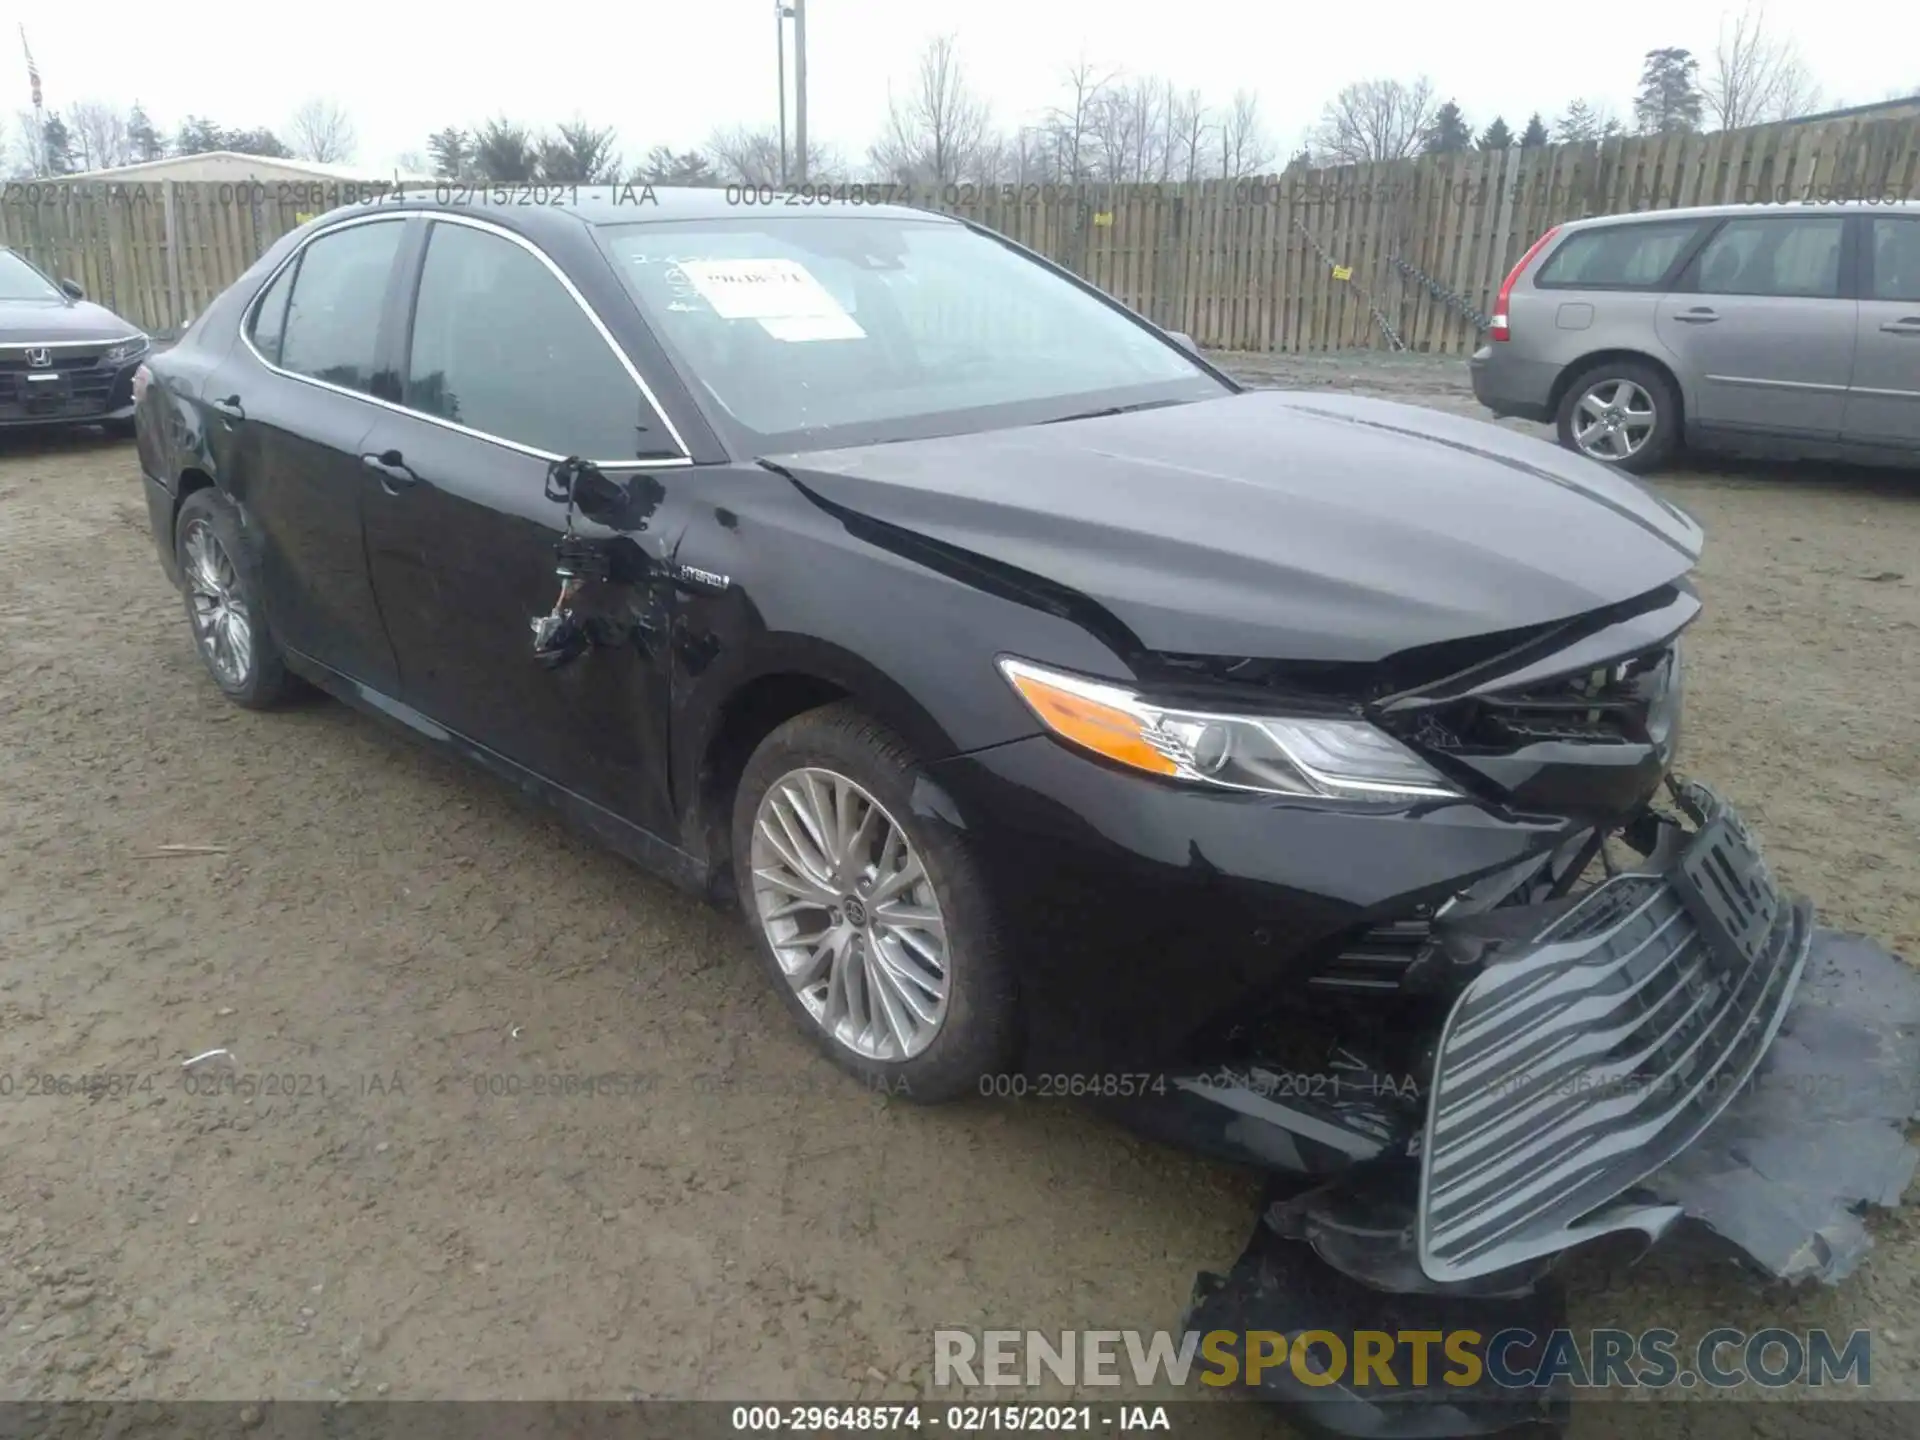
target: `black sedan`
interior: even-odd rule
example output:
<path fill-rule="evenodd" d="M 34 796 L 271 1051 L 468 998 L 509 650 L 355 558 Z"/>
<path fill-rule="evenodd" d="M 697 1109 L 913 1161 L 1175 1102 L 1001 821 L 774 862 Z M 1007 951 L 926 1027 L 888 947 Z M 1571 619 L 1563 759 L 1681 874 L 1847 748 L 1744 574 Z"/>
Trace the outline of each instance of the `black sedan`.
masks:
<path fill-rule="evenodd" d="M 1682 709 L 1679 635 L 1701 608 L 1688 579 L 1703 537 L 1685 514 L 1596 463 L 1480 422 L 1349 396 L 1248 393 L 1180 342 L 1057 267 L 978 227 L 915 210 L 848 205 L 742 209 L 711 193 L 624 194 L 549 209 L 403 202 L 325 215 L 280 241 L 143 374 L 137 434 L 154 534 L 213 682 L 242 706 L 268 707 L 304 680 L 500 773 L 649 868 L 741 911 L 767 975 L 800 1025 L 847 1071 L 921 1100 L 1007 1088 L 1108 1099 L 1155 1133 L 1303 1176 L 1367 1175 L 1365 1222 L 1338 1189 L 1303 1223 L 1327 1258 L 1380 1289 L 1495 1289 L 1578 1241 L 1623 1228 L 1658 1233 L 1679 1210 L 1611 1202 L 1694 1141 L 1761 1061 L 1809 954 L 1810 910 L 1779 892 L 1737 816 L 1709 790 L 1669 782 Z"/>
<path fill-rule="evenodd" d="M 136 370 L 151 346 L 148 337 L 135 326 L 100 305 L 86 301 L 81 285 L 69 279 L 55 281 L 13 250 L 0 248 L 0 426 L 100 425 L 119 435 L 131 433 L 134 410 L 133 384 Z"/>

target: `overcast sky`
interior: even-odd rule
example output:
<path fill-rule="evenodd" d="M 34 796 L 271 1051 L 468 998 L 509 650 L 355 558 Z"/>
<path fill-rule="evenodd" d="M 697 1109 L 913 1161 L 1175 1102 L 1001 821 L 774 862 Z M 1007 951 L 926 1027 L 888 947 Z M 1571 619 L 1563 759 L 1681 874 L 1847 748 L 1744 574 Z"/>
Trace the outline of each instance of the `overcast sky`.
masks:
<path fill-rule="evenodd" d="M 698 146 L 717 126 L 777 123 L 774 0 L 694 0 L 694 4 L 584 4 L 572 0 L 480 7 L 341 0 L 187 8 L 130 0 L 70 0 L 49 6 L 7 5 L 14 55 L 0 51 L 1 115 L 26 108 L 29 90 L 16 28 L 23 17 L 50 108 L 88 100 L 142 104 L 165 132 L 193 112 L 230 127 L 281 127 L 305 96 L 329 95 L 353 115 L 363 165 L 389 168 L 438 128 L 503 114 L 539 126 L 576 118 L 616 127 L 629 162 L 653 145 Z M 927 39 L 954 34 L 971 82 L 1006 129 L 1035 118 L 1058 98 L 1060 74 L 1082 54 L 1102 66 L 1167 77 L 1220 103 L 1242 86 L 1256 91 L 1276 150 L 1283 160 L 1333 92 L 1350 79 L 1427 75 L 1480 126 L 1500 112 L 1517 131 L 1534 109 L 1551 120 L 1574 97 L 1603 103 L 1625 118 L 1645 50 L 1680 45 L 1709 56 L 1729 7 L 1720 0 L 1624 0 L 1473 7 L 1401 0 L 1181 0 L 1176 4 L 1115 0 L 809 0 L 809 122 L 817 139 L 860 159 Z M 1831 104 L 1868 103 L 1896 88 L 1920 91 L 1920 5 L 1911 0 L 1769 0 L 1768 27 L 1796 40 Z"/>

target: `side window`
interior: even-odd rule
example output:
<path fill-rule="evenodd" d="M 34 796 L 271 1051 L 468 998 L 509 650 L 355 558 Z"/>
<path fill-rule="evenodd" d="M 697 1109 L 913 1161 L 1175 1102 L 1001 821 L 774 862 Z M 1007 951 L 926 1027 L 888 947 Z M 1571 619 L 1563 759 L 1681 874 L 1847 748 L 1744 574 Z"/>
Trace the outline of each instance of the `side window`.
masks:
<path fill-rule="evenodd" d="M 1575 232 L 1553 252 L 1534 281 L 1536 288 L 1577 288 L 1585 286 L 1613 288 L 1643 288 L 1657 285 L 1666 275 L 1699 228 L 1698 221 L 1677 222 L 1644 222 L 1601 227 Z"/>
<path fill-rule="evenodd" d="M 1695 264 L 1698 292 L 1704 294 L 1816 298 L 1838 297 L 1845 222 L 1841 216 L 1795 218 L 1743 218 L 1727 221 L 1702 250 Z"/>
<path fill-rule="evenodd" d="M 279 363 L 283 368 L 351 389 L 372 393 L 377 341 L 390 273 L 402 236 L 402 221 L 389 221 L 350 226 L 311 242 L 303 253 L 285 316 Z"/>
<path fill-rule="evenodd" d="M 403 401 L 409 407 L 488 435 L 552 454 L 608 461 L 679 453 L 639 388 L 582 308 L 541 259 L 521 245 L 496 234 L 462 225 L 437 222 L 431 230 L 417 296 Z"/>
<path fill-rule="evenodd" d="M 1883 301 L 1920 302 L 1920 219 L 1874 217 L 1871 231 L 1872 279 L 1871 298 Z"/>
<path fill-rule="evenodd" d="M 289 294 L 300 262 L 297 258 L 294 262 L 284 267 L 257 303 L 249 324 L 249 335 L 256 349 L 271 362 L 279 365 L 283 330 Z"/>

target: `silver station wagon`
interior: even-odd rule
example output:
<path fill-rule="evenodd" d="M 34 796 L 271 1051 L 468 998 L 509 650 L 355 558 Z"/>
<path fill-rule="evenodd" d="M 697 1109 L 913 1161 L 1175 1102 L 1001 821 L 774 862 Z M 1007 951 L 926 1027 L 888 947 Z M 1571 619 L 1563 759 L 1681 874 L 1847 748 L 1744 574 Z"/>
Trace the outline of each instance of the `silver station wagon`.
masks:
<path fill-rule="evenodd" d="M 1556 226 L 1535 243 L 1501 285 L 1486 343 L 1469 361 L 1475 394 L 1494 414 L 1556 424 L 1561 443 L 1607 465 L 1638 473 L 1656 469 L 1681 446 L 1920 465 L 1920 202 L 1834 204 L 1736 205 L 1589 219 Z"/>

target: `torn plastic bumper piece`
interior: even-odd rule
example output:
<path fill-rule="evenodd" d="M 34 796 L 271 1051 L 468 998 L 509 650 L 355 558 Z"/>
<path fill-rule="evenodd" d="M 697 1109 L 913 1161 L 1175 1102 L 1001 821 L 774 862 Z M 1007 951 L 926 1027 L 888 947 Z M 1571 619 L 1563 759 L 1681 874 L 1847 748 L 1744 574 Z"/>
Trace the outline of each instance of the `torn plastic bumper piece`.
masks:
<path fill-rule="evenodd" d="M 1781 1280 L 1839 1282 L 1854 1268 L 1871 1243 L 1862 1212 L 1897 1207 L 1914 1176 L 1920 1156 L 1905 1137 L 1920 1100 L 1920 972 L 1867 937 L 1819 928 L 1815 933 L 1795 1002 L 1748 1086 L 1695 1143 L 1637 1187 L 1648 1203 L 1676 1206 L 1690 1228 L 1704 1228 L 1732 1246 L 1748 1263 Z"/>
<path fill-rule="evenodd" d="M 1570 1388 L 1561 1379 L 1502 1386 L 1491 1377 L 1530 1373 L 1546 1338 L 1569 1324 L 1563 1296 L 1552 1282 L 1520 1295 L 1463 1301 L 1457 1294 L 1382 1295 L 1322 1263 L 1307 1246 L 1283 1237 L 1263 1218 L 1229 1275 L 1200 1275 L 1183 1329 L 1200 1335 L 1227 1331 L 1239 1381 L 1258 1398 L 1291 1406 L 1290 1415 L 1317 1429 L 1384 1440 L 1428 1440 L 1432 1437 L 1488 1435 L 1523 1427 L 1558 1431 L 1570 1417 Z M 1392 1362 L 1386 1387 L 1376 1372 L 1357 1382 L 1354 1365 L 1308 1345 L 1303 1353 L 1313 1379 L 1282 1357 L 1313 1331 L 1350 1339 L 1358 1332 L 1382 1332 L 1403 1340 L 1424 1333 L 1436 1340 L 1424 1362 L 1414 1369 L 1405 1351 Z M 1482 1338 L 1466 1348 L 1477 1362 L 1475 1383 L 1463 1386 L 1464 1355 L 1441 1352 L 1439 1336 L 1456 1337 L 1470 1327 Z M 1258 1332 L 1270 1332 L 1273 1362 L 1249 1374 L 1247 1350 L 1259 1345 Z M 1499 1341 L 1507 1365 L 1498 1371 L 1486 1363 L 1486 1347 Z"/>

